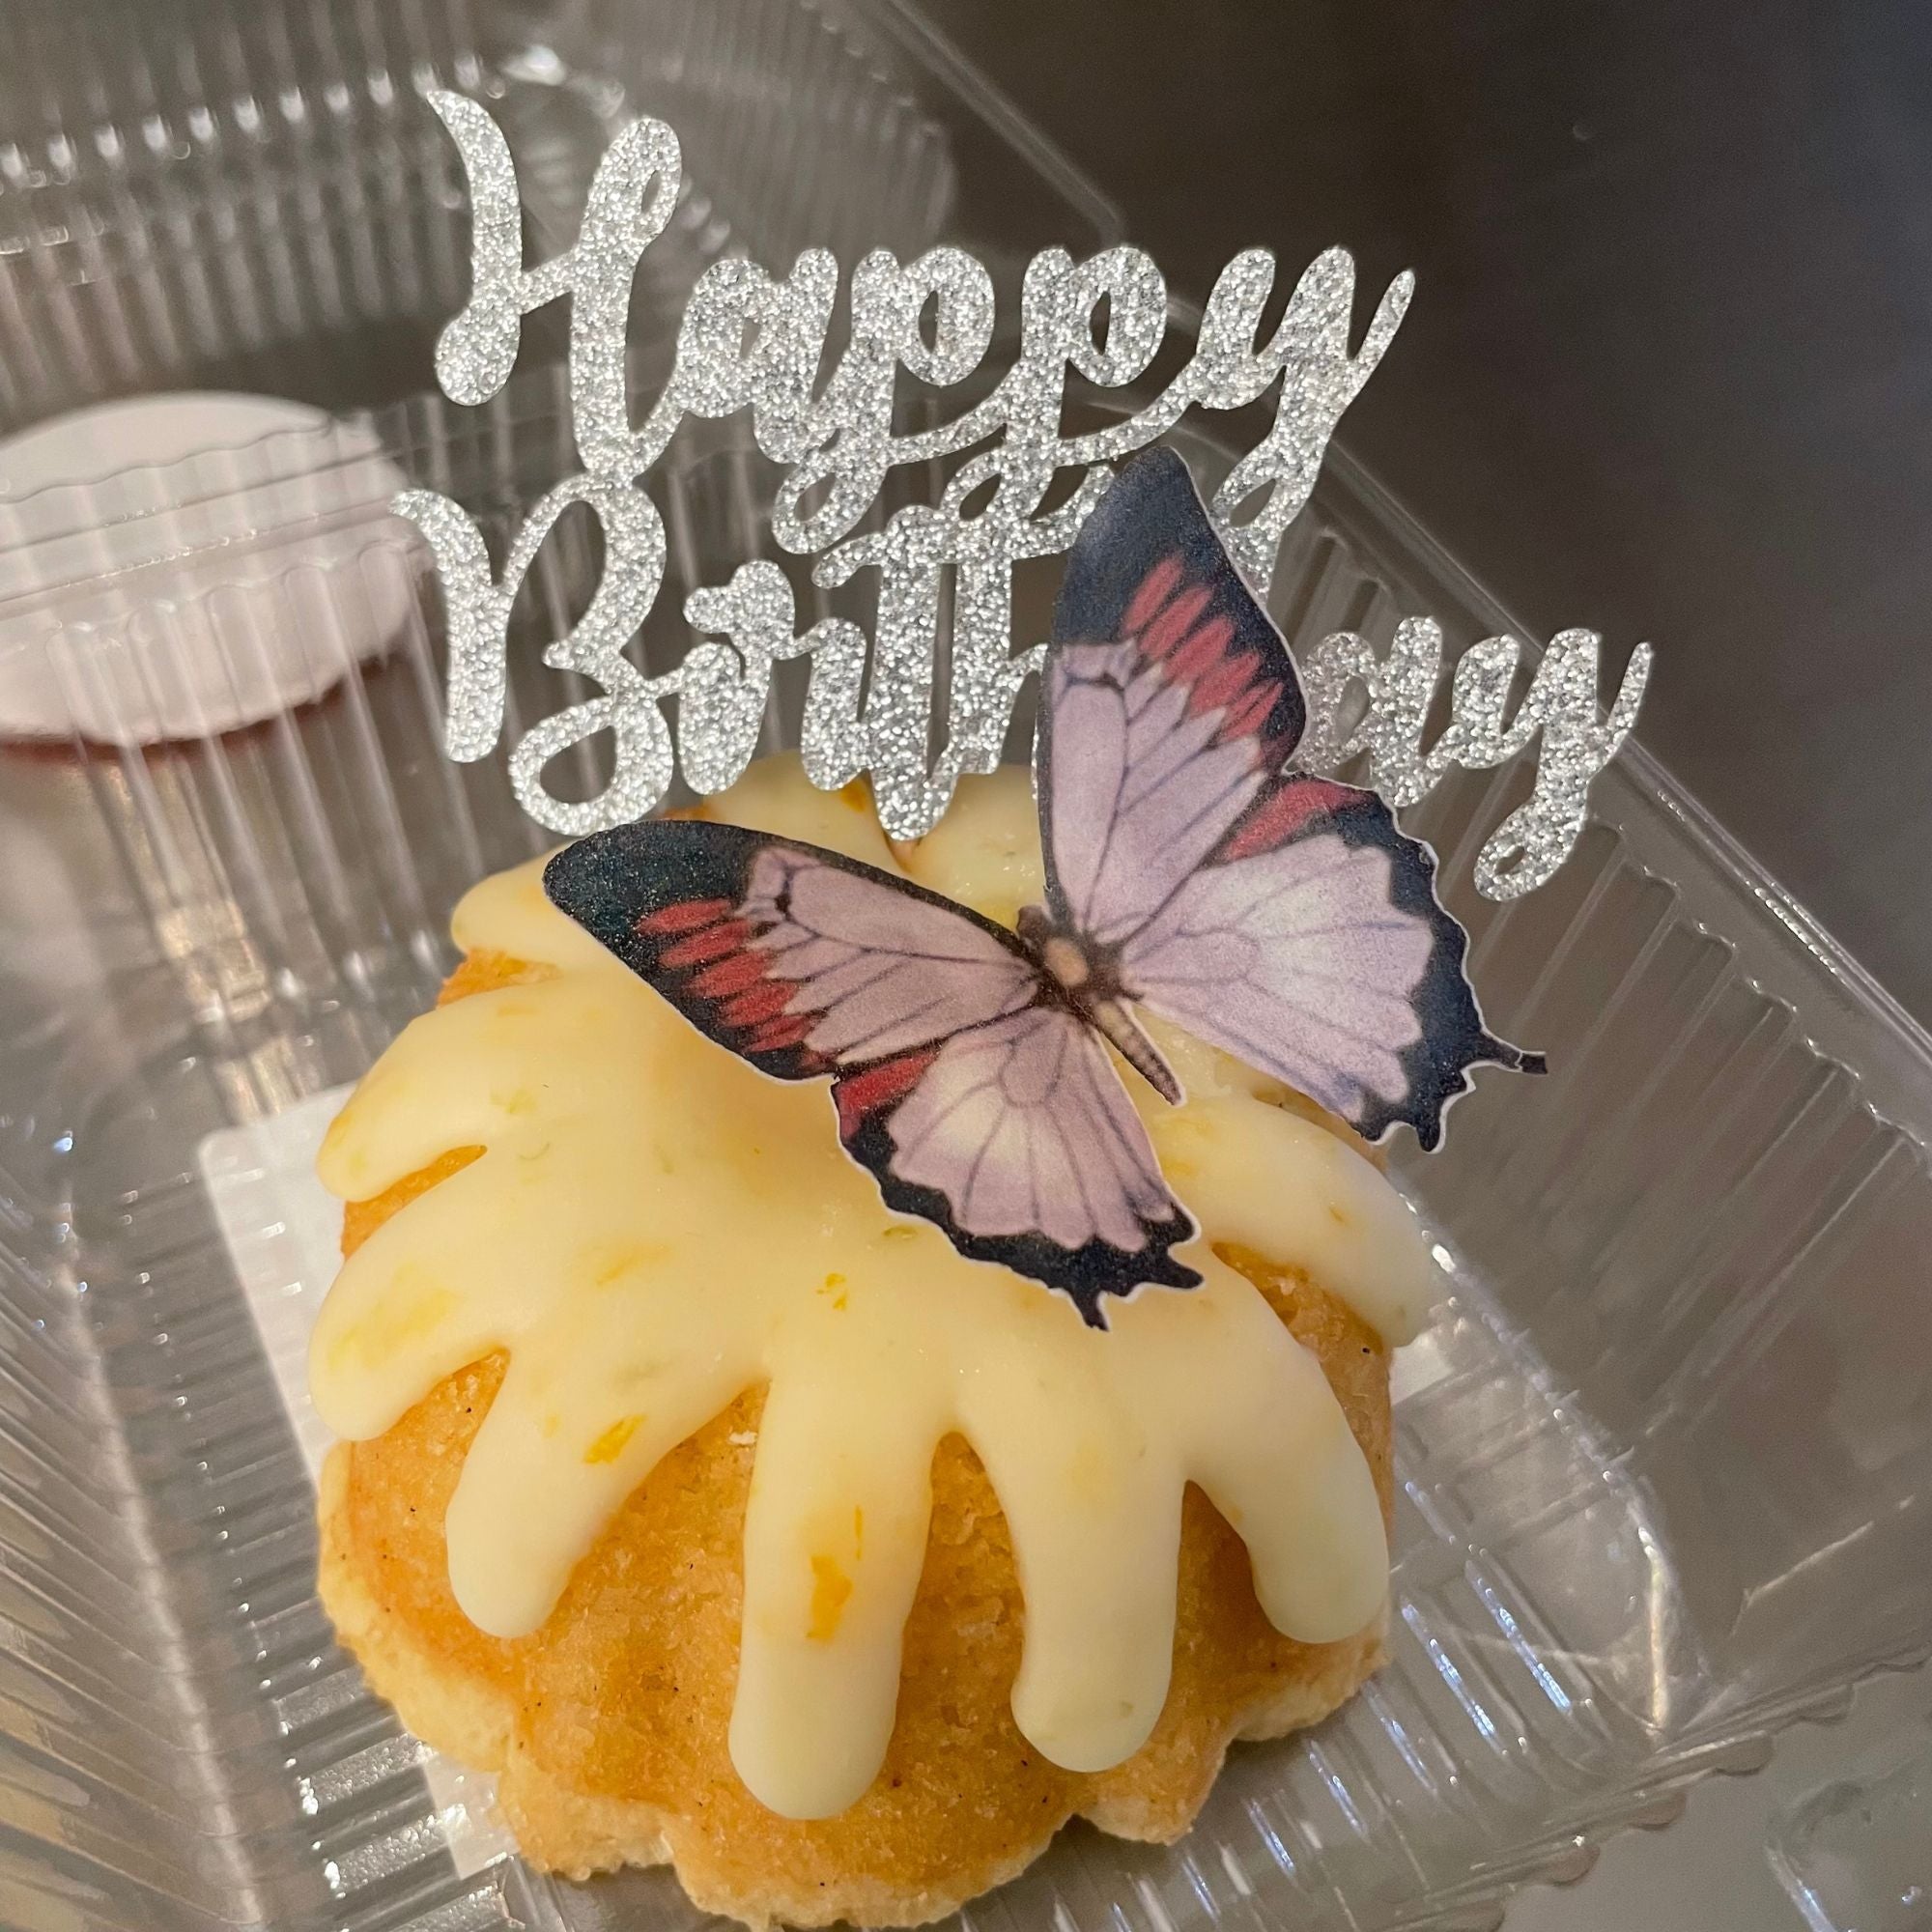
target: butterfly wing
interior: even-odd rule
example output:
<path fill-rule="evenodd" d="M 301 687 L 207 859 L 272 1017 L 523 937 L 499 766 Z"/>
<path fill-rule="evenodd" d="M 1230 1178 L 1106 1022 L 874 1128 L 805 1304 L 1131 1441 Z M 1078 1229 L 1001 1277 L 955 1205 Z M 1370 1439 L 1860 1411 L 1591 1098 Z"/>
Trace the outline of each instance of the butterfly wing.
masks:
<path fill-rule="evenodd" d="M 1191 1288 L 1200 1278 L 1167 1253 L 1197 1231 L 1166 1187 L 1146 1134 L 1101 1047 L 1052 989 L 1020 941 L 1001 927 L 908 881 L 816 847 L 727 825 L 656 820 L 599 834 L 560 852 L 545 869 L 546 894 L 673 1005 L 694 1026 L 765 1073 L 787 1081 L 831 1075 L 841 1141 L 875 1177 L 889 1205 L 935 1222 L 969 1258 L 1000 1262 L 1070 1295 L 1089 1321 L 1103 1326 L 1100 1297 L 1151 1282 Z"/>
<path fill-rule="evenodd" d="M 1117 976 L 1124 995 L 1318 1100 L 1374 1140 L 1406 1120 L 1426 1149 L 1439 1142 L 1443 1113 L 1478 1061 L 1540 1071 L 1541 1062 L 1488 1033 L 1463 970 L 1467 936 L 1435 896 L 1434 854 L 1401 833 L 1376 794 L 1280 770 L 1300 737 L 1306 712 L 1291 653 L 1226 553 L 1179 457 L 1160 449 L 1126 467 L 1075 541 L 1056 615 L 1039 738 L 1039 791 L 1051 914 Z"/>
<path fill-rule="evenodd" d="M 1229 559 L 1178 454 L 1158 447 L 1128 464 L 1092 513 L 1071 551 L 1056 609 L 1036 753 L 1048 901 L 1057 923 L 1103 946 L 1116 943 L 1148 920 L 1225 837 L 1300 739 L 1306 708 L 1287 645 Z"/>
<path fill-rule="evenodd" d="M 873 1065 L 1021 1009 L 1037 997 L 1040 977 L 1014 937 L 910 883 L 822 849 L 730 826 L 693 821 L 655 821 L 616 828 L 565 849 L 545 869 L 545 890 L 552 900 L 643 978 L 699 1030 L 775 1078 L 800 1080 Z"/>
<path fill-rule="evenodd" d="M 1376 793 L 1302 774 L 1273 781 L 1213 855 L 1122 949 L 1122 980 L 1145 1007 L 1316 1099 L 1373 1141 L 1407 1121 L 1425 1151 L 1439 1144 L 1446 1106 L 1469 1088 L 1468 1068 L 1479 1061 L 1541 1072 L 1543 1061 L 1489 1034 L 1465 974 L 1466 933 L 1435 897 L 1434 853 L 1398 830 L 1388 807 Z"/>
<path fill-rule="evenodd" d="M 931 1220 L 970 1258 L 1000 1263 L 1067 1293 L 1090 1325 L 1105 1326 L 1103 1295 L 1127 1293 L 1144 1283 L 1192 1289 L 1202 1278 L 1167 1252 L 1196 1235 L 1196 1226 L 1166 1186 L 1145 1130 L 1099 1041 L 1084 1021 L 1057 1003 L 1043 1003 L 953 1035 L 943 1043 L 837 1083 L 835 1090 L 846 1148 L 877 1176 L 888 1205 Z"/>

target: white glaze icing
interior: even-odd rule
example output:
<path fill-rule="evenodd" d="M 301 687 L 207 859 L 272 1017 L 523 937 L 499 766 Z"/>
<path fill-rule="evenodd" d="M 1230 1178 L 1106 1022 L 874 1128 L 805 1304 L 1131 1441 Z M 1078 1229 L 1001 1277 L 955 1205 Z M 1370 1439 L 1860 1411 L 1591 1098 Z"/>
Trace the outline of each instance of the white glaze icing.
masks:
<path fill-rule="evenodd" d="M 1319 1279 L 1394 1343 L 1410 1338 L 1432 1300 L 1435 1273 L 1409 1209 L 1373 1165 L 1322 1129 L 1266 1103 L 1264 1081 L 1170 1030 L 1160 1037 L 1190 1093 L 1179 1110 L 1136 1091 L 1164 1167 L 1206 1231 L 1182 1255 L 1206 1279 L 1195 1293 L 1144 1290 L 1091 1331 L 1066 1300 L 1001 1268 L 965 1261 L 931 1225 L 895 1215 L 838 1145 L 824 1085 L 770 1082 L 708 1041 L 546 901 L 536 863 L 482 883 L 457 910 L 458 942 L 559 968 L 555 978 L 472 996 L 415 1020 L 371 1070 L 328 1134 L 320 1171 L 338 1196 L 366 1199 L 458 1146 L 487 1152 L 389 1219 L 344 1266 L 318 1322 L 310 1366 L 317 1407 L 338 1435 L 379 1435 L 443 1377 L 499 1347 L 511 1367 L 469 1453 L 445 1521 L 452 1587 L 466 1615 L 503 1637 L 534 1631 L 612 1513 L 660 1458 L 751 1385 L 767 1384 L 746 1527 L 744 1626 L 730 1745 L 734 1766 L 759 1801 L 788 1817 L 831 1816 L 858 1799 L 878 1770 L 895 1718 L 902 1629 L 924 1557 L 933 1448 L 956 1429 L 981 1458 L 1008 1518 L 1026 1608 L 1025 1653 L 1011 1701 L 1018 1727 L 1055 1764 L 1092 1772 L 1122 1762 L 1149 1736 L 1169 1685 L 1182 1488 L 1198 1482 L 1248 1544 L 1263 1608 L 1285 1634 L 1318 1642 L 1351 1634 L 1375 1616 L 1386 1589 L 1386 1550 L 1372 1477 L 1318 1365 L 1209 1242 L 1236 1243 Z M 969 782 L 939 831 L 898 858 L 917 878 L 999 916 L 1038 895 L 1038 858 L 1024 773 Z M 788 759 L 758 767 L 710 812 L 895 863 L 863 801 L 815 793 Z"/>

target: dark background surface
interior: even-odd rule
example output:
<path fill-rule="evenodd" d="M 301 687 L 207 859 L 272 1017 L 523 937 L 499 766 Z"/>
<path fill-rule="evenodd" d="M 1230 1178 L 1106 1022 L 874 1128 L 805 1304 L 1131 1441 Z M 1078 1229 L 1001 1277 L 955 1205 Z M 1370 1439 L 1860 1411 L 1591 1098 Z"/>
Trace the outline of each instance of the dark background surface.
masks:
<path fill-rule="evenodd" d="M 1178 289 L 1198 298 L 1237 247 L 1271 245 L 1293 270 L 1333 242 L 1356 252 L 1364 295 L 1409 266 L 1420 287 L 1394 347 L 1345 420 L 1342 439 L 1540 636 L 1571 623 L 1602 630 L 1612 665 L 1641 637 L 1660 652 L 1638 736 L 1917 1013 L 1932 1020 L 1932 5 L 1636 0 L 1618 6 L 1395 0 L 1070 0 L 1024 9 L 1009 0 L 925 0 L 930 14 L 1118 203 Z"/>

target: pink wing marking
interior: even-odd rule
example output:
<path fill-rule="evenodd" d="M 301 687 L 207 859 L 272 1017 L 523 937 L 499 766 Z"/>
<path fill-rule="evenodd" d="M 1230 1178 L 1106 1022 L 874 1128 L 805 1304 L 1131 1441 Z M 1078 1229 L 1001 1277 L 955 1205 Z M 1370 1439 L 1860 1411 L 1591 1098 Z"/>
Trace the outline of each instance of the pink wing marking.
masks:
<path fill-rule="evenodd" d="M 1178 554 L 1170 554 L 1159 558 L 1148 572 L 1127 603 L 1123 622 L 1124 631 L 1131 636 L 1145 631 L 1158 611 L 1169 602 L 1183 581 L 1183 567 Z"/>
<path fill-rule="evenodd" d="M 1190 715 L 1212 715 L 1216 741 L 1245 740 L 1255 764 L 1272 768 L 1281 753 L 1256 729 L 1274 704 L 1273 683 L 1259 652 L 1238 643 L 1236 620 L 1223 613 L 1203 618 L 1212 594 L 1208 585 L 1196 584 L 1173 597 L 1141 631 L 1128 630 L 1143 657 L 1159 665 L 1166 680 L 1185 687 Z M 1169 557 L 1153 568 L 1130 607 L 1130 611 L 1171 563 L 1179 570 L 1179 558 Z"/>
<path fill-rule="evenodd" d="M 1164 605 L 1154 605 L 1153 613 L 1138 632 L 1140 648 L 1148 658 L 1159 660 L 1175 652 L 1187 638 L 1210 600 L 1211 593 L 1207 585 L 1198 583 L 1178 590 Z M 1145 595 L 1154 576 L 1165 576 L 1170 565 L 1179 568 L 1179 557 L 1170 554 L 1158 563 L 1136 594 L 1137 601 Z"/>
<path fill-rule="evenodd" d="M 770 961 L 749 948 L 719 959 L 695 975 L 689 984 L 694 993 L 714 1001 L 726 999 L 764 980 Z"/>
<path fill-rule="evenodd" d="M 1354 802 L 1360 795 L 1355 788 L 1313 777 L 1299 776 L 1292 783 L 1284 784 L 1264 799 L 1235 830 L 1217 859 L 1224 864 L 1272 850 L 1295 838 L 1312 821 Z"/>
<path fill-rule="evenodd" d="M 677 901 L 641 916 L 633 923 L 633 929 L 640 935 L 659 936 L 689 931 L 713 924 L 732 909 L 728 898 L 707 898 Z"/>
<path fill-rule="evenodd" d="M 785 1010 L 797 988 L 789 981 L 769 979 L 765 957 L 752 949 L 753 930 L 730 898 L 678 901 L 635 920 L 632 931 L 646 944 L 658 942 L 654 962 L 661 988 L 682 1008 L 701 1001 L 711 1030 L 725 1043 L 748 1056 L 759 1056 L 800 1046 L 817 1018 L 811 1014 L 791 1015 Z M 807 1072 L 824 1065 L 816 1056 L 808 1055 Z"/>
<path fill-rule="evenodd" d="M 569 849 L 547 871 L 547 890 L 701 1029 L 779 1078 L 802 1078 L 886 1058 L 1016 1009 L 1037 997 L 1040 975 L 1017 942 L 906 882 L 818 851 L 730 828 L 693 822 L 634 827 Z M 640 845 L 662 856 L 632 884 L 633 849 Z M 681 887 L 692 895 L 652 904 L 652 895 Z"/>
<path fill-rule="evenodd" d="M 939 1049 L 933 1048 L 890 1059 L 861 1072 L 840 1077 L 834 1085 L 841 1139 L 849 1143 L 874 1116 L 887 1109 L 912 1090 L 937 1058 Z"/>
<path fill-rule="evenodd" d="M 1024 958 L 966 919 L 893 888 L 891 884 L 783 846 L 771 845 L 755 858 L 740 916 L 753 935 L 740 958 L 706 967 L 691 984 L 711 998 L 765 980 L 787 988 L 784 999 L 754 1017 L 813 1016 L 802 1042 L 831 1064 L 848 1065 L 894 1055 L 1015 1010 L 1035 999 L 1039 979 Z"/>
<path fill-rule="evenodd" d="M 682 969 L 702 965 L 735 952 L 747 943 L 751 935 L 749 926 L 742 921 L 721 917 L 715 923 L 690 932 L 689 936 L 663 948 L 658 956 L 660 966 Z"/>
<path fill-rule="evenodd" d="M 747 1053 L 757 1054 L 770 1053 L 803 1044 L 815 1022 L 816 1015 L 801 1014 L 771 1019 L 756 1027 L 747 1039 L 745 1049 Z"/>

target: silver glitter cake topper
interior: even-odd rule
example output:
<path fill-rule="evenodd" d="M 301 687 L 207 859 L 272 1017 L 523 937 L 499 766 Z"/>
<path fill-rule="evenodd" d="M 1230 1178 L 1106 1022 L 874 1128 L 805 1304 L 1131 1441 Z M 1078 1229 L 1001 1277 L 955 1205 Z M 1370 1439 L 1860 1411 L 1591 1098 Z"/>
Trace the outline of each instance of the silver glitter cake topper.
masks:
<path fill-rule="evenodd" d="M 1123 458 L 1166 434 L 1189 408 L 1239 410 L 1280 385 L 1271 424 L 1215 492 L 1209 510 L 1233 555 L 1264 600 L 1282 534 L 1307 502 L 1331 433 L 1395 336 L 1413 286 L 1405 272 L 1383 292 L 1352 355 L 1353 261 L 1333 248 L 1307 267 L 1266 342 L 1259 330 L 1277 272 L 1267 250 L 1245 250 L 1226 266 L 1208 299 L 1189 360 L 1139 412 L 1084 435 L 1061 432 L 1068 370 L 1099 389 L 1121 389 L 1148 372 L 1169 323 L 1165 280 L 1146 253 L 1117 245 L 1081 264 L 1057 247 L 1037 254 L 1024 274 L 1017 357 L 982 398 L 938 427 L 900 434 L 893 412 L 897 373 L 943 390 L 980 370 L 994 332 L 992 277 L 972 255 L 942 245 L 906 264 L 874 249 L 851 272 L 847 345 L 819 384 L 839 273 L 827 250 L 807 249 L 782 278 L 735 257 L 705 270 L 684 309 L 671 374 L 641 424 L 633 428 L 624 372 L 632 278 L 678 203 L 682 157 L 671 128 L 646 117 L 619 131 L 594 174 L 576 247 L 533 270 L 523 267 L 521 203 L 508 144 L 485 108 L 463 95 L 428 95 L 461 150 L 473 208 L 471 298 L 438 342 L 437 377 L 453 403 L 482 404 L 508 380 L 526 313 L 569 297 L 572 428 L 582 468 L 534 503 L 496 574 L 478 527 L 458 502 L 424 489 L 395 498 L 431 544 L 448 610 L 448 755 L 465 763 L 492 753 L 504 732 L 509 616 L 545 538 L 569 506 L 586 504 L 602 526 L 605 566 L 588 606 L 543 661 L 585 676 L 601 694 L 537 723 L 511 748 L 510 781 L 522 806 L 548 830 L 578 837 L 639 818 L 660 803 L 677 772 L 700 795 L 727 788 L 752 758 L 778 661 L 810 659 L 801 752 L 811 783 L 832 790 L 868 772 L 882 828 L 895 838 L 918 838 L 939 821 L 961 776 L 996 767 L 1025 681 L 1039 669 L 1044 644 L 1014 648 L 1013 568 L 1067 550 Z M 1407 618 L 1384 657 L 1352 633 L 1324 638 L 1304 664 L 1311 723 L 1298 763 L 1329 771 L 1366 751 L 1374 785 L 1396 807 L 1419 800 L 1454 765 L 1500 765 L 1541 736 L 1533 793 L 1492 835 L 1476 861 L 1477 887 L 1492 899 L 1517 896 L 1548 879 L 1580 835 L 1589 782 L 1629 734 L 1648 676 L 1649 647 L 1634 648 L 1606 721 L 1598 706 L 1599 639 L 1578 629 L 1554 639 L 1512 714 L 1520 648 L 1508 637 L 1478 642 L 1455 665 L 1448 725 L 1425 748 L 1422 735 L 1442 668 L 1440 630 L 1428 618 Z M 827 589 L 877 571 L 874 635 L 835 616 L 799 630 L 791 582 L 773 561 L 745 562 L 724 585 L 692 591 L 683 612 L 702 639 L 670 671 L 648 676 L 626 651 L 658 596 L 668 558 L 664 523 L 641 484 L 686 416 L 720 419 L 749 410 L 758 449 L 787 469 L 770 517 L 775 541 L 789 554 L 815 556 L 813 582 Z M 595 799 L 567 802 L 545 787 L 543 770 L 560 753 L 605 729 L 615 738 L 611 781 Z M 861 531 L 891 471 L 968 452 L 935 504 L 912 504 Z M 1065 470 L 1080 472 L 1070 495 L 1043 508 Z M 945 716 L 935 720 L 945 651 Z"/>

